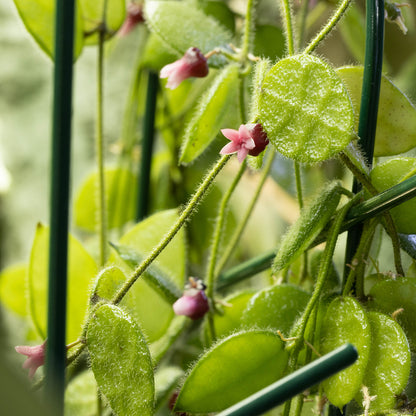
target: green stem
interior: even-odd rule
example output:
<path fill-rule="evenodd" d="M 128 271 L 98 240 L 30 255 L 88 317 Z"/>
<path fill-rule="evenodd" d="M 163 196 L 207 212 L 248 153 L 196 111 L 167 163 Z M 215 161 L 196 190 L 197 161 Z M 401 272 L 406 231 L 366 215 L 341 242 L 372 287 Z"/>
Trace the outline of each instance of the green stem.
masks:
<path fill-rule="evenodd" d="M 190 217 L 194 213 L 195 209 L 202 200 L 215 178 L 228 161 L 231 155 L 226 155 L 221 157 L 213 168 L 206 176 L 184 209 L 175 223 L 159 243 L 152 251 L 142 262 L 136 269 L 126 282 L 115 295 L 111 302 L 111 303 L 116 305 L 120 303 L 131 287 L 143 273 L 158 256 Z"/>
<path fill-rule="evenodd" d="M 215 274 L 217 277 L 221 271 L 224 267 L 232 253 L 240 238 L 250 217 L 265 182 L 267 178 L 273 162 L 275 154 L 274 150 L 270 148 L 267 160 L 260 179 L 259 183 L 247 210 L 242 220 L 239 225 L 236 229 L 230 241 L 218 263 Z"/>
<path fill-rule="evenodd" d="M 330 32 L 335 26 L 341 18 L 346 11 L 350 4 L 352 0 L 343 0 L 341 4 L 334 14 L 323 28 L 309 44 L 305 49 L 303 53 L 310 53 L 314 51 L 319 44 Z"/>
<path fill-rule="evenodd" d="M 99 239 L 99 263 L 101 267 L 105 264 L 107 257 L 107 218 L 106 205 L 105 182 L 104 159 L 103 121 L 103 81 L 104 59 L 105 23 L 103 29 L 99 31 L 98 55 L 97 70 L 97 109 L 96 132 L 96 148 L 98 176 L 98 217 Z"/>
<path fill-rule="evenodd" d="M 247 8 L 245 18 L 245 25 L 242 44 L 241 58 L 244 63 L 247 59 L 248 54 L 252 51 L 252 44 L 254 28 L 254 12 L 255 0 L 248 0 L 247 4 Z"/>
<path fill-rule="evenodd" d="M 303 46 L 305 38 L 306 24 L 306 19 L 307 17 L 309 4 L 309 0 L 302 0 L 302 5 L 300 11 L 300 16 L 298 32 L 298 50 L 300 50 Z"/>
<path fill-rule="evenodd" d="M 290 5 L 289 0 L 281 0 L 282 9 L 283 13 L 283 18 L 285 26 L 286 37 L 286 41 L 287 45 L 288 55 L 293 55 L 295 52 L 294 41 L 294 37 L 293 20 L 292 13 Z"/>

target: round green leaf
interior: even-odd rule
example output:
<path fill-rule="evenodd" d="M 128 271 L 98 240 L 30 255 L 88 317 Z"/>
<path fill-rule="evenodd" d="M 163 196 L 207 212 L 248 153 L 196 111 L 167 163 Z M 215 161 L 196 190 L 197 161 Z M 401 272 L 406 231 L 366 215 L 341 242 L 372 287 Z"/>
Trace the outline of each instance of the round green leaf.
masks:
<path fill-rule="evenodd" d="M 280 330 L 283 334 L 288 335 L 293 324 L 305 308 L 310 297 L 308 293 L 295 286 L 285 284 L 281 284 L 263 290 L 259 292 L 251 298 L 243 314 L 242 321 L 243 325 L 250 327 L 271 328 Z"/>
<path fill-rule="evenodd" d="M 375 312 L 369 312 L 367 316 L 369 320 L 371 329 L 371 339 L 370 356 L 363 381 L 363 384 L 368 387 L 370 396 L 377 396 L 371 401 L 370 408 L 371 411 L 380 411 L 394 408 L 397 402 L 396 397 L 405 389 L 410 373 L 410 368 L 411 358 L 408 341 L 400 325 L 391 318 L 383 314 Z"/>
<path fill-rule="evenodd" d="M 342 151 L 349 143 L 353 136 L 354 115 L 351 101 L 341 80 L 334 70 L 327 64 L 315 56 L 307 55 L 297 55 L 280 60 L 266 76 L 262 87 L 259 105 L 259 118 L 271 142 L 280 153 L 303 163 L 311 164 L 329 159 Z"/>
<path fill-rule="evenodd" d="M 165 1 L 159 1 L 153 0 L 145 3 L 145 11 L 146 21 L 152 32 L 156 33 L 168 46 L 180 56 L 184 54 L 187 49 L 191 47 L 198 47 L 204 54 L 218 47 L 228 45 L 232 40 L 232 34 L 213 18 L 208 16 L 193 4 L 191 5 L 187 2 Z M 209 59 L 209 63 L 216 65 L 226 63 L 224 57 L 216 55 Z"/>
<path fill-rule="evenodd" d="M 154 398 L 155 392 L 152 362 L 148 348 L 141 330 L 128 314 L 118 307 L 113 305 L 103 305 L 95 311 L 89 324 L 87 334 L 87 344 L 91 360 L 91 367 L 101 393 L 105 395 L 113 411 L 119 416 L 154 416 Z"/>
<path fill-rule="evenodd" d="M 68 385 L 65 391 L 65 416 L 89 416 L 95 413 L 97 406 L 97 385 L 93 374 L 91 370 L 87 370 L 74 378 Z"/>
<path fill-rule="evenodd" d="M 399 154 L 408 151 L 416 146 L 416 108 L 410 101 L 387 77 L 383 76 L 381 82 L 380 98 L 379 105 L 374 153 L 375 157 L 384 156 L 389 156 Z M 363 74 L 363 67 L 344 67 L 337 70 L 337 71 L 347 88 L 354 106 L 355 113 L 359 114 L 361 102 L 361 94 Z"/>
<path fill-rule="evenodd" d="M 3 270 L 0 275 L 0 300 L 8 309 L 21 316 L 26 316 L 28 311 L 27 312 L 26 282 L 27 270 L 28 268 L 26 264 L 15 265 L 10 266 Z"/>
<path fill-rule="evenodd" d="M 321 328 L 321 334 L 320 353 L 323 355 L 328 353 L 346 343 L 352 343 L 358 351 L 359 357 L 356 363 L 324 381 L 323 386 L 326 394 L 330 402 L 336 406 L 341 408 L 355 397 L 361 386 L 369 358 L 371 337 L 369 322 L 364 310 L 361 306 L 355 299 L 348 297 L 340 297 L 333 300 L 329 306 Z"/>
<path fill-rule="evenodd" d="M 235 127 L 236 123 L 230 122 L 230 115 L 234 115 L 238 114 L 238 97 L 239 67 L 235 63 L 227 66 L 218 74 L 210 88 L 205 92 L 185 130 L 183 145 L 181 149 L 180 162 L 185 164 L 191 162 L 201 154 L 211 143 L 219 133 L 221 128 L 230 127 Z"/>
<path fill-rule="evenodd" d="M 371 173 L 371 179 L 373 184 L 378 191 L 381 192 L 403 181 L 403 180 L 412 176 L 416 173 L 416 158 L 405 157 L 400 157 L 388 160 L 375 166 Z M 413 198 L 390 210 L 391 215 L 395 223 L 398 232 L 406 234 L 416 234 L 416 199 Z"/>
<path fill-rule="evenodd" d="M 108 225 L 109 229 L 118 228 L 135 218 L 137 180 L 130 170 L 118 168 L 105 169 L 106 199 L 106 205 L 108 220 Z M 98 201 L 96 197 L 98 190 L 98 176 L 97 172 L 92 172 L 85 180 L 78 191 L 75 198 L 74 209 L 74 218 L 76 226 L 90 232 L 94 232 L 98 229 L 97 220 Z"/>
<path fill-rule="evenodd" d="M 308 248 L 323 229 L 328 222 L 335 211 L 339 203 L 341 195 L 340 190 L 340 183 L 336 181 L 330 183 L 322 190 L 311 204 L 303 208 L 299 218 L 289 229 L 282 240 L 272 266 L 273 271 L 277 272 L 283 269 L 295 260 Z"/>
<path fill-rule="evenodd" d="M 232 335 L 222 340 L 202 356 L 188 376 L 179 394 L 175 407 L 175 411 L 184 411 L 194 413 L 206 413 L 220 411 L 230 406 L 263 388 L 280 378 L 286 366 L 288 356 L 284 349 L 283 343 L 278 335 L 272 331 L 253 330 Z"/>
<path fill-rule="evenodd" d="M 66 338 L 68 342 L 72 342 L 78 338 L 85 315 L 88 303 L 89 288 L 91 283 L 97 274 L 97 266 L 94 260 L 81 244 L 75 238 L 70 235 L 69 238 L 68 278 L 67 319 Z M 48 274 L 49 242 L 49 227 L 41 224 L 38 224 L 31 252 L 28 275 L 29 287 L 29 302 L 31 315 L 35 326 L 42 338 L 46 338 L 47 318 Z"/>
<path fill-rule="evenodd" d="M 53 0 L 14 0 L 15 4 L 20 16 L 28 31 L 43 51 L 53 58 L 54 54 L 55 34 L 55 6 L 56 2 Z M 74 40 L 75 44 L 74 49 L 74 58 L 77 58 L 81 53 L 84 44 L 83 29 L 83 24 L 80 9 L 77 4 L 76 8 L 75 21 Z"/>
<path fill-rule="evenodd" d="M 378 310 L 385 313 L 390 314 L 403 308 L 402 312 L 397 314 L 396 319 L 405 332 L 409 340 L 410 345 L 413 351 L 416 351 L 416 305 L 415 301 L 416 297 L 416 280 L 411 278 L 401 278 L 399 279 L 388 279 L 375 284 L 371 289 L 369 293 L 370 300 L 368 306 L 373 309 Z"/>

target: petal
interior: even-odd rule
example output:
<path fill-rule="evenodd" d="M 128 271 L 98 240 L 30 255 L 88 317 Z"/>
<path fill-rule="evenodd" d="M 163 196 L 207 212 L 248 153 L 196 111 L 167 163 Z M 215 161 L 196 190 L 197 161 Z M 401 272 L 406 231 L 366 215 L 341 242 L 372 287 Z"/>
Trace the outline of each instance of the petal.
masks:
<path fill-rule="evenodd" d="M 161 70 L 160 73 L 160 78 L 166 78 L 170 76 L 173 71 L 174 73 L 176 66 L 177 68 L 177 61 L 170 64 L 165 65 Z"/>
<path fill-rule="evenodd" d="M 247 125 L 240 125 L 239 129 L 239 133 L 240 139 L 241 141 L 245 142 L 251 139 L 251 136 L 249 128 L 248 129 Z"/>
<path fill-rule="evenodd" d="M 239 151 L 241 147 L 241 145 L 234 142 L 230 142 L 221 149 L 220 154 L 224 155 L 227 154 L 231 154 L 235 153 Z"/>
<path fill-rule="evenodd" d="M 244 142 L 244 147 L 249 150 L 254 149 L 256 145 L 255 146 L 255 141 L 251 138 L 249 139 L 248 140 Z"/>
<path fill-rule="evenodd" d="M 245 148 L 246 147 L 241 147 L 237 153 L 237 158 L 240 163 L 244 162 L 243 161 L 246 157 L 248 155 L 249 149 Z"/>
<path fill-rule="evenodd" d="M 234 141 L 239 143 L 240 139 L 239 131 L 232 129 L 221 129 L 222 134 L 228 139 L 234 142 Z"/>
<path fill-rule="evenodd" d="M 193 314 L 198 305 L 197 299 L 194 298 L 196 297 L 187 296 L 183 296 L 177 300 L 173 305 L 173 309 L 176 315 L 183 315 L 188 316 Z"/>

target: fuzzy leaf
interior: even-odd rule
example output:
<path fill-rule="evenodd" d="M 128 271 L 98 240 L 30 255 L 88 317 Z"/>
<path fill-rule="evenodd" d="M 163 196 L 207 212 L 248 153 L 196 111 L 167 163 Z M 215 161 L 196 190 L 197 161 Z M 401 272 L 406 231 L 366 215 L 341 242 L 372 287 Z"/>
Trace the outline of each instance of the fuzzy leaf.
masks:
<path fill-rule="evenodd" d="M 127 222 L 133 220 L 135 216 L 136 198 L 137 180 L 130 170 L 117 168 L 105 169 L 106 197 L 106 205 L 108 220 L 108 225 L 109 229 L 122 227 Z M 77 193 L 75 198 L 74 209 L 75 225 L 80 228 L 87 231 L 94 232 L 97 230 L 97 198 L 93 197 L 98 193 L 98 174 L 94 172 L 85 179 Z"/>
<path fill-rule="evenodd" d="M 238 103 L 237 96 L 239 67 L 235 64 L 231 64 L 224 68 L 217 76 L 211 86 L 202 97 L 192 118 L 186 128 L 180 158 L 181 163 L 190 163 L 202 153 L 211 143 L 219 133 L 221 128 L 234 126 L 230 124 L 230 115 L 238 114 Z"/>
<path fill-rule="evenodd" d="M 71 342 L 77 339 L 80 333 L 88 303 L 88 299 L 89 287 L 98 271 L 96 263 L 90 255 L 85 249 L 75 238 L 69 235 L 68 283 L 67 325 L 66 334 L 67 341 Z M 30 310 L 35 326 L 42 338 L 46 338 L 47 318 L 48 274 L 49 240 L 49 227 L 41 224 L 38 224 L 31 252 L 28 275 L 29 287 L 29 294 Z"/>
<path fill-rule="evenodd" d="M 168 366 L 170 367 L 164 367 L 158 370 L 155 374 L 156 403 L 156 407 L 162 406 L 163 402 L 167 400 L 172 392 L 177 386 L 180 379 L 184 373 L 182 369 L 178 367 Z"/>
<path fill-rule="evenodd" d="M 379 411 L 394 408 L 397 401 L 396 397 L 403 391 L 407 384 L 410 372 L 411 355 L 407 339 L 400 325 L 391 318 L 383 314 L 375 312 L 369 312 L 367 316 L 369 320 L 371 329 L 371 339 L 370 356 L 364 378 L 362 383 L 368 388 L 370 396 L 377 396 L 371 401 L 370 408 L 371 411 Z"/>
<path fill-rule="evenodd" d="M 166 44 L 170 48 L 177 53 L 178 57 L 182 56 L 189 47 L 198 47 L 204 54 L 220 46 L 224 47 L 230 43 L 232 39 L 231 33 L 227 30 L 213 18 L 208 16 L 194 5 L 187 2 L 165 1 L 159 1 L 153 0 L 145 3 L 145 11 L 146 21 L 152 32 L 156 33 Z M 226 62 L 224 58 L 220 56 L 213 56 L 209 61 L 210 64 L 216 65 L 222 65 Z"/>
<path fill-rule="evenodd" d="M 380 97 L 374 153 L 375 157 L 396 155 L 408 151 L 416 146 L 416 108 L 410 101 L 387 77 L 383 76 L 381 82 Z M 361 102 L 361 96 L 363 72 L 363 67 L 345 67 L 337 69 L 337 72 L 345 84 L 353 102 L 355 114 L 359 114 Z"/>
<path fill-rule="evenodd" d="M 360 304 L 354 299 L 349 297 L 340 297 L 333 300 L 329 306 L 321 328 L 321 336 L 320 353 L 323 355 L 346 343 L 352 343 L 357 349 L 359 354 L 359 358 L 353 365 L 322 382 L 326 395 L 331 403 L 340 408 L 353 399 L 361 387 L 369 358 L 370 350 L 371 335 L 369 322 L 364 310 Z"/>
<path fill-rule="evenodd" d="M 3 270 L 0 275 L 0 300 L 3 305 L 18 315 L 22 316 L 26 316 L 28 311 L 27 310 L 26 281 L 28 268 L 26 264 L 20 264 L 18 265 L 10 266 Z"/>
<path fill-rule="evenodd" d="M 297 55 L 280 60 L 266 76 L 262 86 L 259 104 L 259 118 L 271 142 L 280 153 L 299 162 L 311 164 L 323 161 L 333 157 L 346 148 L 353 136 L 353 129 L 354 121 L 353 108 L 347 92 L 341 80 L 335 71 L 327 64 L 315 56 L 307 55 Z"/>
<path fill-rule="evenodd" d="M 286 365 L 288 356 L 284 349 L 283 343 L 278 335 L 272 331 L 253 330 L 232 335 L 220 341 L 199 360 L 188 376 L 179 394 L 175 407 L 175 411 L 182 411 L 194 413 L 206 413 L 219 411 L 228 407 L 272 383 L 281 377 Z"/>
<path fill-rule="evenodd" d="M 281 284 L 264 289 L 251 298 L 243 314 L 242 321 L 243 325 L 249 327 L 271 328 L 280 330 L 283 334 L 288 335 L 292 325 L 305 308 L 310 297 L 308 293 L 295 286 L 285 284 Z"/>
<path fill-rule="evenodd" d="M 54 58 L 55 30 L 55 0 L 14 0 L 15 5 L 26 28 L 36 42 L 45 53 L 51 57 Z M 79 5 L 76 5 L 75 24 L 74 39 L 75 43 L 74 50 L 74 58 L 76 59 L 81 53 L 84 44 L 83 31 L 83 24 Z"/>
<path fill-rule="evenodd" d="M 117 416 L 154 416 L 154 386 L 153 367 L 148 348 L 141 330 L 128 314 L 118 307 L 113 305 L 103 305 L 95 311 L 88 327 L 87 336 L 87 344 L 91 360 L 91 366 L 99 388 L 107 399 L 112 409 Z"/>
<path fill-rule="evenodd" d="M 89 416 L 95 413 L 97 406 L 97 385 L 93 374 L 91 370 L 87 370 L 74 378 L 68 385 L 65 391 L 65 416 Z"/>
<path fill-rule="evenodd" d="M 319 234 L 323 229 L 335 211 L 339 203 L 341 195 L 339 182 L 335 181 L 330 183 L 324 188 L 310 205 L 303 208 L 299 218 L 289 229 L 287 233 L 283 238 L 272 266 L 273 271 L 279 271 L 287 266 L 303 253 Z"/>

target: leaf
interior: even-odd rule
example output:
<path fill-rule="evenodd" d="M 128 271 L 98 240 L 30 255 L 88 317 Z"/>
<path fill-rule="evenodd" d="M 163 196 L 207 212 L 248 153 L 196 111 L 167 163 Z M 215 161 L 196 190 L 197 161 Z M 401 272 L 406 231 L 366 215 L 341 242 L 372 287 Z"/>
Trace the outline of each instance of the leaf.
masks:
<path fill-rule="evenodd" d="M 208 16 L 194 5 L 187 2 L 165 1 L 159 1 L 153 0 L 145 3 L 145 11 L 146 21 L 152 32 L 156 33 L 171 49 L 177 53 L 178 57 L 183 55 L 189 47 L 198 47 L 204 54 L 218 47 L 226 47 L 232 40 L 232 34 L 227 30 L 213 18 Z M 209 59 L 209 63 L 214 66 L 223 65 L 226 61 L 224 57 L 216 55 Z"/>
<path fill-rule="evenodd" d="M 280 378 L 286 366 L 288 356 L 284 349 L 283 343 L 278 335 L 274 332 L 261 330 L 253 330 L 235 334 L 223 339 L 201 357 L 189 374 L 179 394 L 174 410 L 195 413 L 206 413 L 219 411 L 230 406 L 272 383 Z"/>
<path fill-rule="evenodd" d="M 69 234 L 69 239 L 68 250 L 69 254 L 68 261 L 68 275 L 67 320 L 66 336 L 67 342 L 71 342 L 77 339 L 80 333 L 88 303 L 89 286 L 97 273 L 97 266 L 94 260 L 81 244 L 73 237 Z M 46 338 L 47 318 L 48 274 L 49 242 L 49 227 L 41 224 L 38 224 L 31 252 L 28 275 L 29 287 L 29 298 L 30 310 L 35 326 L 42 338 Z"/>
<path fill-rule="evenodd" d="M 125 224 L 135 218 L 137 179 L 130 170 L 119 168 L 105 169 L 106 197 L 106 205 L 109 229 L 122 227 Z M 98 172 L 93 172 L 85 179 L 77 193 L 74 205 L 74 215 L 75 225 L 80 228 L 87 231 L 94 232 L 97 230 L 97 206 L 98 202 L 96 196 L 98 192 Z"/>
<path fill-rule="evenodd" d="M 162 336 L 168 327 L 174 315 L 172 306 L 146 283 L 145 279 L 139 278 L 126 295 L 121 304 L 141 326 L 149 342 L 154 342 Z M 137 224 L 120 239 L 119 244 L 129 248 L 140 256 L 147 256 L 160 241 L 177 219 L 177 210 L 168 210 L 160 212 L 149 217 Z M 186 262 L 185 237 L 184 232 L 181 230 L 157 258 L 154 264 L 173 285 L 182 290 L 185 282 L 186 270 Z M 108 263 L 119 267 L 127 276 L 131 276 L 132 270 L 117 254 L 113 253 Z"/>
<path fill-rule="evenodd" d="M 396 280 L 388 279 L 375 284 L 371 289 L 369 293 L 370 300 L 368 304 L 368 308 L 390 314 L 403 308 L 403 311 L 397 314 L 396 320 L 403 329 L 408 338 L 412 351 L 416 351 L 416 305 L 415 301 L 416 295 L 416 280 L 411 278 L 401 278 Z"/>
<path fill-rule="evenodd" d="M 121 26 L 124 21 L 126 13 L 126 5 L 125 0 L 78 0 L 81 8 L 84 28 L 84 32 L 86 35 L 86 44 L 90 45 L 98 43 L 99 38 L 97 30 L 103 24 L 104 6 L 106 7 L 105 18 L 105 25 L 107 30 L 106 37 L 107 39 L 114 35 Z"/>
<path fill-rule="evenodd" d="M 383 76 L 381 82 L 380 97 L 374 153 L 375 157 L 396 155 L 408 151 L 416 146 L 416 108 L 410 101 L 387 77 Z M 337 72 L 345 84 L 353 102 L 355 114 L 359 114 L 361 103 L 361 96 L 363 72 L 363 67 L 345 67 L 337 69 Z M 358 120 L 356 124 L 358 127 Z"/>
<path fill-rule="evenodd" d="M 9 266 L 2 271 L 0 275 L 0 299 L 3 305 L 18 315 L 23 317 L 27 315 L 26 279 L 28 266 L 25 264 L 19 264 L 17 265 Z"/>
<path fill-rule="evenodd" d="M 52 58 L 54 57 L 55 39 L 55 0 L 14 0 L 18 12 L 26 28 L 36 42 L 44 52 Z M 74 48 L 74 58 L 76 59 L 81 53 L 84 44 L 83 31 L 83 25 L 81 17 L 80 9 L 77 4 L 75 13 Z"/>
<path fill-rule="evenodd" d="M 281 58 L 285 53 L 285 37 L 281 28 L 271 25 L 257 25 L 255 29 L 254 36 L 253 54 L 260 57 L 267 58 L 274 62 Z"/>
<path fill-rule="evenodd" d="M 379 411 L 394 408 L 397 401 L 396 397 L 403 391 L 407 384 L 410 373 L 411 356 L 407 339 L 400 325 L 391 318 L 383 314 L 375 312 L 369 312 L 367 315 L 370 323 L 371 331 L 371 339 L 370 356 L 364 378 L 362 383 L 368 388 L 370 396 L 377 396 L 371 401 L 370 408 L 371 411 Z"/>
<path fill-rule="evenodd" d="M 100 390 L 105 396 L 114 412 L 119 416 L 153 416 L 155 390 L 154 385 L 153 368 L 148 348 L 142 332 L 129 315 L 120 308 L 113 305 L 103 305 L 95 311 L 89 324 L 87 334 L 87 344 L 91 360 L 91 367 Z"/>
<path fill-rule="evenodd" d="M 339 23 L 339 30 L 345 44 L 356 61 L 363 63 L 365 56 L 365 19 L 358 5 L 353 4 L 348 9 Z"/>
<path fill-rule="evenodd" d="M 395 185 L 412 176 L 416 173 L 416 158 L 411 158 L 397 157 L 376 165 L 370 174 L 371 180 L 375 188 L 380 192 L 381 192 Z M 416 234 L 416 199 L 413 198 L 390 210 L 390 212 L 396 226 L 398 232 L 406 234 Z"/>
<path fill-rule="evenodd" d="M 230 127 L 229 122 L 229 114 L 238 114 L 237 96 L 239 67 L 235 64 L 230 64 L 223 69 L 217 76 L 211 86 L 202 97 L 200 102 L 197 107 L 193 116 L 186 128 L 184 135 L 184 141 L 181 149 L 180 162 L 185 164 L 191 162 L 201 154 L 211 143 L 219 133 L 221 128 Z"/>
<path fill-rule="evenodd" d="M 91 370 L 87 370 L 76 376 L 68 385 L 65 391 L 65 416 L 89 416 L 95 413 L 97 406 L 97 385 L 93 374 Z"/>
<path fill-rule="evenodd" d="M 230 9 L 226 3 L 220 2 L 216 0 L 209 0 L 199 4 L 205 14 L 214 18 L 224 27 L 231 33 L 235 33 L 235 20 L 234 13 Z"/>
<path fill-rule="evenodd" d="M 296 319 L 302 313 L 308 302 L 311 295 L 295 286 L 286 284 L 282 284 L 267 288 L 259 292 L 251 298 L 243 314 L 242 321 L 243 325 L 247 327 L 271 328 L 280 330 L 283 334 L 288 335 L 291 328 Z"/>
<path fill-rule="evenodd" d="M 334 180 L 324 188 L 310 205 L 303 208 L 299 218 L 290 228 L 282 240 L 271 269 L 276 272 L 281 270 L 287 266 L 303 253 L 312 243 L 328 222 L 335 211 L 339 203 L 341 195 L 340 190 L 340 183 Z"/>
<path fill-rule="evenodd" d="M 359 357 L 357 361 L 351 366 L 324 381 L 322 384 L 329 401 L 334 405 L 341 408 L 355 397 L 361 386 L 369 358 L 371 337 L 369 322 L 364 310 L 361 306 L 355 299 L 348 297 L 338 297 L 332 301 L 328 308 L 326 315 L 321 328 L 321 334 L 320 353 L 323 355 L 328 353 L 340 346 L 346 343 L 352 343 L 358 351 Z"/>
<path fill-rule="evenodd" d="M 169 397 L 172 392 L 172 390 L 176 388 L 178 383 L 180 379 L 184 373 L 182 369 L 178 367 L 171 366 L 167 367 L 164 367 L 158 370 L 155 374 L 156 401 L 156 408 L 160 407 Z"/>
<path fill-rule="evenodd" d="M 297 55 L 280 60 L 266 76 L 262 86 L 261 95 L 259 103 L 259 118 L 271 142 L 280 153 L 299 162 L 311 164 L 323 161 L 333 157 L 346 148 L 353 136 L 353 130 L 354 118 L 352 105 L 347 92 L 340 78 L 330 66 L 315 56 L 307 55 Z"/>

